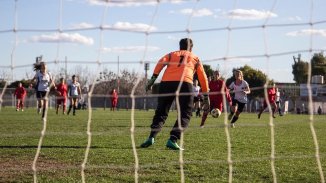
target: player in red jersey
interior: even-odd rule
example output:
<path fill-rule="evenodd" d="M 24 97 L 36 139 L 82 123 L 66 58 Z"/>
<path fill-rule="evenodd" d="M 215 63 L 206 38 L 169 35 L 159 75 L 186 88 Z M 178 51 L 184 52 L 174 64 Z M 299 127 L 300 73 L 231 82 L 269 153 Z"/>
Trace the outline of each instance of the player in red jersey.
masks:
<path fill-rule="evenodd" d="M 275 84 L 272 84 L 272 87 L 268 87 L 267 90 L 267 94 L 268 100 L 271 106 L 272 110 L 272 115 L 274 119 L 275 117 L 275 113 L 277 109 L 276 100 L 276 91 Z M 263 107 L 261 108 L 259 113 L 258 114 L 258 119 L 260 119 L 261 115 L 263 112 L 268 106 L 266 99 L 264 101 Z"/>
<path fill-rule="evenodd" d="M 215 71 L 213 77 L 213 78 L 209 83 L 209 92 L 210 106 L 210 110 L 217 108 L 218 109 L 222 112 L 223 110 L 223 95 L 225 95 L 226 101 L 228 101 L 230 106 L 232 106 L 232 100 L 228 90 L 224 81 L 224 80 L 221 79 L 219 71 Z M 200 126 L 200 127 L 204 127 L 205 122 L 208 115 L 210 111 L 209 110 L 205 110 L 203 114 L 202 119 Z"/>
<path fill-rule="evenodd" d="M 65 82 L 64 78 L 60 78 L 60 83 L 56 86 L 57 98 L 56 110 L 56 114 L 58 114 L 59 108 L 61 104 L 63 109 L 63 114 L 67 113 L 66 112 L 67 93 L 67 86 Z"/>
<path fill-rule="evenodd" d="M 192 115 L 193 103 L 193 87 L 194 73 L 197 72 L 199 82 L 200 82 L 203 94 L 204 94 L 203 105 L 206 110 L 209 108 L 209 99 L 207 93 L 209 91 L 207 77 L 202 64 L 198 57 L 192 53 L 193 41 L 189 38 L 184 38 L 179 41 L 180 50 L 171 52 L 162 57 L 158 62 L 154 70 L 153 76 L 149 81 L 146 88 L 147 90 L 151 88 L 161 71 L 166 67 L 159 88 L 159 94 L 162 94 L 158 98 L 158 104 L 152 121 L 150 134 L 148 138 L 141 146 L 142 148 L 146 148 L 154 144 L 154 140 L 159 132 L 160 132 L 168 116 L 169 111 L 172 104 L 175 99 L 178 99 L 180 110 L 180 121 L 177 119 L 170 133 L 170 137 L 165 146 L 174 150 L 183 150 L 177 143 L 181 136 L 181 134 L 188 126 Z M 177 91 L 181 95 L 176 96 Z"/>
<path fill-rule="evenodd" d="M 21 111 L 24 111 L 24 101 L 26 94 L 27 93 L 25 88 L 23 87 L 21 82 L 20 82 L 14 93 L 14 97 L 15 95 L 17 100 L 16 105 L 16 111 L 19 111 L 21 108 Z"/>
<path fill-rule="evenodd" d="M 118 94 L 116 90 L 114 88 L 111 93 L 111 111 L 115 111 L 116 107 L 117 107 L 118 99 Z"/>

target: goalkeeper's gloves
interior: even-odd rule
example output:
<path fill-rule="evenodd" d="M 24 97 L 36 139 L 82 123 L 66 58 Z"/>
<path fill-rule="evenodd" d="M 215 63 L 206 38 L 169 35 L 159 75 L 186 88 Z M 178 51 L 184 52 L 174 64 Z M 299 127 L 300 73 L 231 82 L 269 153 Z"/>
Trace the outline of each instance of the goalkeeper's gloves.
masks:
<path fill-rule="evenodd" d="M 210 101 L 208 95 L 209 94 L 204 94 L 203 97 L 203 110 L 205 111 L 209 111 L 210 107 Z"/>
<path fill-rule="evenodd" d="M 147 83 L 146 88 L 146 92 L 149 90 L 151 90 L 151 88 L 157 78 L 157 75 L 153 74 L 151 78 Z"/>

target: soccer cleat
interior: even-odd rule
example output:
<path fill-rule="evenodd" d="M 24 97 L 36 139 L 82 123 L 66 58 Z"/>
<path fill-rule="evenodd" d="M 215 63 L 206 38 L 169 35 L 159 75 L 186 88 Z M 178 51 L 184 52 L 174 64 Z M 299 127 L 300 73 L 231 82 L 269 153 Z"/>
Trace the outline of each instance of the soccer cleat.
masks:
<path fill-rule="evenodd" d="M 140 147 L 142 148 L 146 148 L 154 144 L 155 142 L 154 138 L 149 138 L 143 143 L 142 143 Z"/>
<path fill-rule="evenodd" d="M 19 111 L 19 109 L 16 109 L 16 111 Z"/>
<path fill-rule="evenodd" d="M 184 150 L 184 149 L 180 147 L 177 143 L 172 141 L 172 140 L 169 139 L 167 142 L 166 147 L 173 150 L 182 150 L 180 151 Z"/>
<path fill-rule="evenodd" d="M 25 109 L 21 109 L 22 113 L 24 110 Z"/>

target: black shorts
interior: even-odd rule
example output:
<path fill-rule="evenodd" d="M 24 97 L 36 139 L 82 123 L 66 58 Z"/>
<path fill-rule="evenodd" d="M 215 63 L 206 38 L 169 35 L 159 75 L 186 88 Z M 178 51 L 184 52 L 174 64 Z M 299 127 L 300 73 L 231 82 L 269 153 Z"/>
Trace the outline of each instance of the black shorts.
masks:
<path fill-rule="evenodd" d="M 245 108 L 246 103 L 239 102 L 239 101 L 233 98 L 232 99 L 232 106 L 238 106 L 237 111 L 242 112 L 243 112 L 244 106 Z"/>
<path fill-rule="evenodd" d="M 194 98 L 194 103 L 201 101 L 200 100 L 200 98 L 196 96 Z"/>
<path fill-rule="evenodd" d="M 37 91 L 36 93 L 37 99 L 43 99 L 46 95 L 47 92 L 45 91 Z"/>

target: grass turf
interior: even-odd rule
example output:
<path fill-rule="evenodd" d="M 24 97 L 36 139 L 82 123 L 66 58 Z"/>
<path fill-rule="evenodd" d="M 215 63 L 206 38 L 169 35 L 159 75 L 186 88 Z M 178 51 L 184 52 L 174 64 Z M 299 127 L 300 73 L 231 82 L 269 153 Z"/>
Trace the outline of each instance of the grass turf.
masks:
<path fill-rule="evenodd" d="M 85 171 L 85 182 L 135 182 L 135 159 L 132 148 L 131 137 L 131 111 L 113 111 L 97 109 L 92 111 L 90 130 L 92 134 L 91 145 Z M 89 111 L 77 111 L 77 116 L 56 114 L 51 108 L 48 112 L 46 131 L 37 163 L 37 182 L 81 182 L 81 165 L 84 161 L 86 148 L 88 141 L 87 126 Z M 23 112 L 17 112 L 12 108 L 2 108 L 0 122 L 0 182 L 34 182 L 32 166 L 43 127 L 41 116 L 36 114 L 36 109 L 27 109 Z M 229 171 L 227 141 L 224 125 L 224 114 L 219 119 L 208 117 L 205 128 L 199 128 L 200 118 L 192 117 L 190 125 L 184 133 L 183 169 L 185 182 L 229 182 Z M 288 115 L 274 119 L 275 143 L 275 166 L 276 178 L 278 182 L 320 182 L 320 176 L 315 155 L 315 147 L 310 126 L 309 115 Z M 271 165 L 271 128 L 269 124 L 269 114 L 265 112 L 259 120 L 256 114 L 243 113 L 239 119 L 234 129 L 228 128 L 231 138 L 232 182 L 273 182 L 273 177 Z M 178 151 L 168 150 L 165 146 L 170 131 L 176 119 L 176 112 L 172 111 L 164 127 L 158 136 L 153 146 L 145 149 L 137 148 L 137 153 L 139 162 L 138 177 L 138 182 L 181 182 L 179 155 Z M 147 138 L 150 130 L 149 128 L 154 111 L 143 111 L 135 110 L 135 139 L 137 147 Z M 317 135 L 322 168 L 325 175 L 326 163 L 326 123 L 325 116 L 314 116 L 313 125 Z"/>

